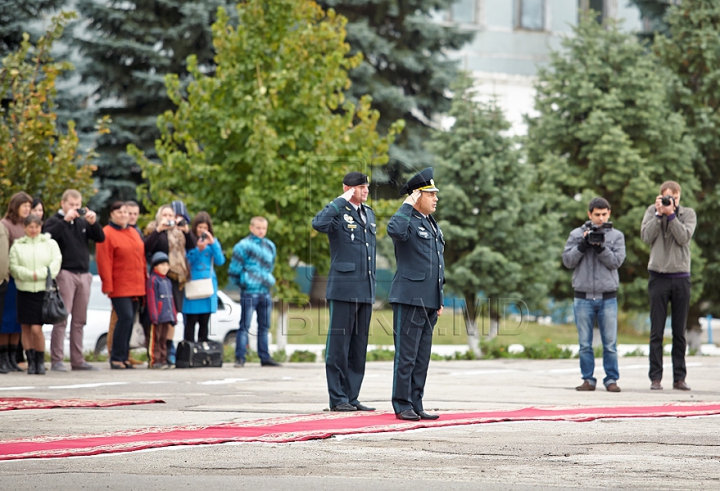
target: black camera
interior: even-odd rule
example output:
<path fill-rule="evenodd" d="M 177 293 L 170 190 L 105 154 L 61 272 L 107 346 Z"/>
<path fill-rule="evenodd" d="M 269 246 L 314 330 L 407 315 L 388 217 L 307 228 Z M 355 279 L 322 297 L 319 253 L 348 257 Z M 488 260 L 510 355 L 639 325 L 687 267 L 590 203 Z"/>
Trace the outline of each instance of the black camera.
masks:
<path fill-rule="evenodd" d="M 85 216 L 87 212 L 88 211 L 84 208 L 78 208 L 77 211 L 78 215 L 81 216 Z"/>
<path fill-rule="evenodd" d="M 666 206 L 675 205 L 675 200 L 674 196 L 664 196 L 661 198 L 661 202 L 663 206 Z"/>
<path fill-rule="evenodd" d="M 596 225 L 591 221 L 587 221 L 585 224 L 585 229 L 588 230 L 588 234 L 586 236 L 586 240 L 590 246 L 600 246 L 604 245 L 605 241 L 605 233 L 613 228 L 612 222 L 606 222 L 600 225 Z"/>
<path fill-rule="evenodd" d="M 207 233 L 203 232 L 200 237 L 200 239 L 204 241 L 208 239 Z"/>

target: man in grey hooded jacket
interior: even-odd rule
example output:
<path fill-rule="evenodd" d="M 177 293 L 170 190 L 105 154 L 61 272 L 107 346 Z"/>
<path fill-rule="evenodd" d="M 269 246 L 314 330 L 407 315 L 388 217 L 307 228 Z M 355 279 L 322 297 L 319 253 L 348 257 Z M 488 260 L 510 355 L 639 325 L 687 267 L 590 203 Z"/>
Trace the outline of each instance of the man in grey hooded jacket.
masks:
<path fill-rule="evenodd" d="M 590 220 L 570 233 L 562 255 L 563 264 L 569 269 L 573 269 L 572 285 L 575 293 L 574 304 L 575 321 L 578 330 L 580 366 L 583 384 L 575 388 L 579 391 L 595 391 L 596 380 L 593 376 L 594 370 L 594 352 L 592 346 L 594 324 L 598 325 L 603 346 L 603 366 L 606 376 L 603 381 L 608 392 L 621 392 L 617 382 L 619 374 L 616 345 L 617 341 L 617 293 L 619 281 L 618 270 L 626 256 L 624 235 L 619 230 L 612 228 L 609 220 L 611 211 L 609 202 L 603 198 L 595 198 L 588 204 L 588 216 Z"/>

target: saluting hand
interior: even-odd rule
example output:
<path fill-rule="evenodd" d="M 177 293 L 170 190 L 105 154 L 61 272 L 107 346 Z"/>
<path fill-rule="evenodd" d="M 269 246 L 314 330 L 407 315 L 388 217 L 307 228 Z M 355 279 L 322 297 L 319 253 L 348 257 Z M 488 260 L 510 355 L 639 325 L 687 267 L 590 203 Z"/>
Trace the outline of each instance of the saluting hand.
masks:
<path fill-rule="evenodd" d="M 340 196 L 341 197 L 345 199 L 349 202 L 351 200 L 355 193 L 355 187 L 351 187 Z"/>
<path fill-rule="evenodd" d="M 419 199 L 421 195 L 421 191 L 417 189 L 415 191 L 404 200 L 404 204 L 409 204 L 413 207 Z"/>

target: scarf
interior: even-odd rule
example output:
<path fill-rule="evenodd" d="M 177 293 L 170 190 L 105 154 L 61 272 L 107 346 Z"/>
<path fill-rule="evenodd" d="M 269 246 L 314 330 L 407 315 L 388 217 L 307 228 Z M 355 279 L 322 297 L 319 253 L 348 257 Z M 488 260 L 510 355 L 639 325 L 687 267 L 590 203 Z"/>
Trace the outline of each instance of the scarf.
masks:
<path fill-rule="evenodd" d="M 189 276 L 189 272 L 186 257 L 185 247 L 186 243 L 185 236 L 182 231 L 176 228 L 172 228 L 165 231 L 168 241 L 168 253 L 170 269 L 168 276 L 172 279 L 177 279 L 181 289 L 188 280 Z M 146 232 L 149 236 L 156 228 L 158 224 L 154 221 L 147 225 Z"/>

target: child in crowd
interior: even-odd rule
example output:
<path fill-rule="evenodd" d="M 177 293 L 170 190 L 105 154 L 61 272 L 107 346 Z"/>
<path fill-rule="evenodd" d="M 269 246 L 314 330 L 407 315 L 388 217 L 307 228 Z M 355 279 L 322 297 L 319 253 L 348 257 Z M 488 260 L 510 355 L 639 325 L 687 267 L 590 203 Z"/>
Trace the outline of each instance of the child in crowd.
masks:
<path fill-rule="evenodd" d="M 147 307 L 152 325 L 151 329 L 150 342 L 148 348 L 149 360 L 148 367 L 164 369 L 174 367 L 168 362 L 167 339 L 170 327 L 176 325 L 177 313 L 174 303 L 171 281 L 166 277 L 170 268 L 168 254 L 158 251 L 153 254 L 151 261 L 152 271 L 147 281 Z"/>

